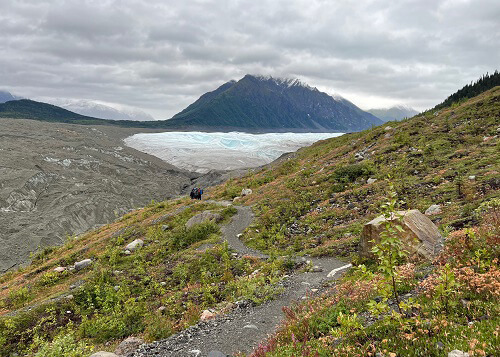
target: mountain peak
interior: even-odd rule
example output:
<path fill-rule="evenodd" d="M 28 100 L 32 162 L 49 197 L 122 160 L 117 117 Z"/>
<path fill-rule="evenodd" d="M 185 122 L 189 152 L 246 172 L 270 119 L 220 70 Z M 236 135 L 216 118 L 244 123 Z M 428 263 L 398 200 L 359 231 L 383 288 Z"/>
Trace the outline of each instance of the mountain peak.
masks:
<path fill-rule="evenodd" d="M 236 82 L 227 82 L 215 90 L 204 94 L 198 100 L 176 115 L 169 121 L 172 125 L 210 129 L 227 130 L 280 131 L 339 131 L 344 132 L 360 130 L 383 123 L 379 119 L 370 114 L 363 111 L 350 102 L 339 96 L 333 97 L 312 87 L 296 78 L 284 78 L 269 76 L 248 74 Z"/>
<path fill-rule="evenodd" d="M 8 101 L 23 99 L 20 97 L 14 95 L 7 91 L 0 90 L 0 103 L 4 103 Z"/>

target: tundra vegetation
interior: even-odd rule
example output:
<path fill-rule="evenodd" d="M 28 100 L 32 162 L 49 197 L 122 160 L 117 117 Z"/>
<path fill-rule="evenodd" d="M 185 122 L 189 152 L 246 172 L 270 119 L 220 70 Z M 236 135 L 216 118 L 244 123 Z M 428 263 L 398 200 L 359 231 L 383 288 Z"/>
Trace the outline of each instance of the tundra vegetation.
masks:
<path fill-rule="evenodd" d="M 234 255 L 230 248 L 220 241 L 220 226 L 236 212 L 234 208 L 183 199 L 155 203 L 126 215 L 113 223 L 67 241 L 64 246 L 39 251 L 29 266 L 0 276 L 0 355 L 25 354 L 33 356 L 89 356 L 93 350 L 112 350 L 125 336 L 136 335 L 151 341 L 166 337 L 197 322 L 203 309 L 212 308 L 221 314 L 229 310 L 233 302 L 244 299 L 258 304 L 274 297 L 280 278 L 295 266 L 287 257 L 297 255 L 332 256 L 351 261 L 355 267 L 324 294 L 285 309 L 286 319 L 278 331 L 254 351 L 253 356 L 443 356 L 455 348 L 476 356 L 494 355 L 498 352 L 500 275 L 498 268 L 500 227 L 500 169 L 498 132 L 500 107 L 500 87 L 496 87 L 473 98 L 399 122 L 390 122 L 369 130 L 319 142 L 275 163 L 213 188 L 206 195 L 216 200 L 233 199 L 246 187 L 254 192 L 238 199 L 236 204 L 253 205 L 256 219 L 240 238 L 248 245 L 268 253 L 271 258 L 263 261 L 249 256 Z M 363 225 L 382 213 L 393 214 L 397 203 L 400 209 L 418 209 L 423 212 L 432 204 L 441 205 L 441 212 L 430 217 L 445 236 L 445 248 L 434 261 L 428 262 L 406 254 L 397 239 L 398 225 L 389 226 L 376 249 L 377 260 L 360 259 L 356 253 Z M 188 219 L 205 210 L 217 211 L 224 221 L 203 223 L 187 229 L 185 225 Z M 92 265 L 80 270 L 54 272 L 55 267 L 67 267 L 86 258 L 92 259 Z M 124 246 L 136 239 L 143 239 L 144 245 L 128 255 Z"/>

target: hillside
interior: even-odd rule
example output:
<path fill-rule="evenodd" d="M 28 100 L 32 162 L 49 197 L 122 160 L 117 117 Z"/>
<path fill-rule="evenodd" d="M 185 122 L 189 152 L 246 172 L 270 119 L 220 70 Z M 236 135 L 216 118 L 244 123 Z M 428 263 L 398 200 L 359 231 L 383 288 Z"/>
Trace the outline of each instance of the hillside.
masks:
<path fill-rule="evenodd" d="M 370 114 L 363 111 L 350 102 L 342 98 L 334 98 L 302 83 L 298 80 L 247 75 L 238 81 L 232 81 L 224 84 L 214 91 L 201 96 L 198 100 L 176 115 L 169 121 L 171 125 L 210 128 L 226 128 L 225 130 L 240 130 L 249 129 L 304 131 L 333 131 L 346 132 L 362 130 L 382 123 L 379 119 Z"/>
<path fill-rule="evenodd" d="M 259 345 L 255 340 L 246 343 L 256 348 L 253 357 L 306 355 L 373 356 L 445 356 L 455 348 L 476 355 L 495 355 L 498 345 L 500 275 L 498 270 L 500 177 L 499 140 L 500 87 L 496 87 L 476 97 L 439 111 L 422 113 L 411 119 L 319 142 L 239 179 L 233 179 L 208 191 L 206 196 L 214 201 L 193 202 L 186 198 L 156 203 L 123 216 L 114 223 L 71 239 L 61 248 L 39 252 L 31 266 L 1 276 L 0 305 L 0 354 L 6 357 L 14 353 L 40 356 L 56 347 L 73 351 L 73 356 L 89 356 L 91 349 L 112 351 L 128 335 L 140 336 L 149 341 L 160 340 L 197 323 L 205 309 L 222 316 L 211 324 L 203 322 L 185 335 L 143 347 L 141 357 L 160 351 L 166 356 L 169 348 L 187 344 L 194 350 L 194 337 L 211 341 L 227 316 L 236 316 L 242 328 L 248 317 L 241 309 L 242 302 L 265 306 L 270 299 L 279 300 L 291 290 L 311 284 L 305 278 L 316 269 L 293 256 L 331 257 L 358 265 L 328 290 L 323 280 L 300 299 L 300 303 L 285 309 L 286 320 L 274 335 Z M 384 299 L 387 290 L 377 263 L 359 260 L 356 253 L 362 226 L 377 215 L 390 187 L 386 180 L 389 174 L 401 208 L 424 211 L 432 204 L 440 205 L 441 213 L 430 216 L 446 237 L 445 249 L 435 262 L 411 261 L 398 267 L 398 291 L 404 299 L 403 314 L 396 311 L 393 299 Z M 255 217 L 239 238 L 247 245 L 269 255 L 269 260 L 248 250 L 245 254 L 222 239 L 227 232 L 226 224 L 244 207 L 252 207 Z M 207 210 L 220 215 L 215 221 L 186 227 L 187 220 Z M 54 272 L 55 267 L 67 267 L 85 259 L 92 259 L 90 267 Z M 126 254 L 125 246 L 137 238 L 145 241 L 142 248 Z M 237 198 L 246 187 L 254 192 L 234 201 L 236 206 L 222 205 L 222 201 Z M 215 329 L 202 338 L 196 332 L 207 327 Z M 237 350 L 244 342 L 234 338 L 233 345 Z M 223 330 L 230 340 L 237 331 Z"/>

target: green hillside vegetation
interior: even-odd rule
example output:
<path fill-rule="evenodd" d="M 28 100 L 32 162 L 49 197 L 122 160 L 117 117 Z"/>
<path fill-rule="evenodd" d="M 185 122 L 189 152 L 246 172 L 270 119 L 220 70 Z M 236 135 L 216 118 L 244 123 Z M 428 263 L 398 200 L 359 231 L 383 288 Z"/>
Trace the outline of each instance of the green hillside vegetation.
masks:
<path fill-rule="evenodd" d="M 197 213 L 207 210 L 219 212 L 224 220 L 229 220 L 236 210 L 211 203 L 180 199 L 157 203 L 126 215 L 114 223 L 71 239 L 62 247 L 45 249 L 34 256 L 31 266 L 0 276 L 0 356 L 8 356 L 14 353 L 41 356 L 56 345 L 73 350 L 71 356 L 89 356 L 91 349 L 111 351 L 125 336 L 138 335 L 150 341 L 164 338 L 198 321 L 202 310 L 210 307 L 221 313 L 230 310 L 233 302 L 247 298 L 257 305 L 278 294 L 281 278 L 295 267 L 290 257 L 306 254 L 335 256 L 357 265 L 327 293 L 286 309 L 287 321 L 254 352 L 253 356 L 376 356 L 445 356 L 450 350 L 459 349 L 478 356 L 495 355 L 498 348 L 500 273 L 498 269 L 500 227 L 500 165 L 498 132 L 500 109 L 500 87 L 496 87 L 474 98 L 437 111 L 430 111 L 401 122 L 390 122 L 380 127 L 319 142 L 271 165 L 208 190 L 207 195 L 216 200 L 236 198 L 243 188 L 252 188 L 253 194 L 238 199 L 236 204 L 253 206 L 257 218 L 241 238 L 248 245 L 269 253 L 270 260 L 235 255 L 220 239 L 220 223 L 203 223 L 186 230 L 185 222 Z M 431 217 L 446 238 L 445 250 L 436 261 L 402 260 L 397 267 L 397 291 L 403 299 L 401 314 L 395 309 L 385 277 L 375 261 L 361 261 L 356 253 L 363 224 L 380 214 L 381 204 L 393 190 L 400 208 L 424 210 L 432 204 L 440 204 L 443 212 Z M 94 262 L 86 269 L 57 274 L 52 270 L 90 257 Z M 123 254 L 124 246 L 137 238 L 144 239 L 145 246 L 130 255 Z M 390 175 L 394 189 L 386 181 Z M 368 185 L 367 178 L 378 180 Z"/>

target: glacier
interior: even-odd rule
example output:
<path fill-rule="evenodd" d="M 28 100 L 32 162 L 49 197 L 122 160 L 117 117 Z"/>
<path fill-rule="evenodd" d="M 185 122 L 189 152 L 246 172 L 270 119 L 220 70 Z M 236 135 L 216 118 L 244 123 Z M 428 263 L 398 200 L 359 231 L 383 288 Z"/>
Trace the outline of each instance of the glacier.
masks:
<path fill-rule="evenodd" d="M 285 153 L 295 151 L 302 147 L 310 145 L 317 141 L 342 135 L 344 133 L 278 133 L 252 134 L 240 132 L 214 132 L 210 133 L 204 132 L 164 132 L 160 133 L 141 133 L 133 135 L 124 139 L 126 145 L 135 149 L 157 157 L 179 168 L 206 174 L 211 170 L 232 170 L 256 167 L 269 163 Z"/>

